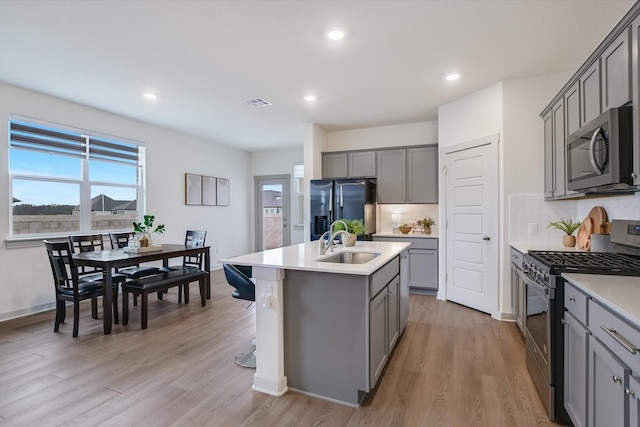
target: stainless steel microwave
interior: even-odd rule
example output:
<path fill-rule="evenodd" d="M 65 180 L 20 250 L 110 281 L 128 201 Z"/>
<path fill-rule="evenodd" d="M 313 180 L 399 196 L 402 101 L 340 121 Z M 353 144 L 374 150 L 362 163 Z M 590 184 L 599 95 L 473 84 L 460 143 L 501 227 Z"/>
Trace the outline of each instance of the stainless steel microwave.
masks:
<path fill-rule="evenodd" d="M 569 136 L 567 147 L 567 189 L 586 193 L 629 192 L 634 191 L 632 172 L 633 167 L 632 114 L 632 106 L 627 106 L 618 108 L 610 109 L 591 121 Z"/>

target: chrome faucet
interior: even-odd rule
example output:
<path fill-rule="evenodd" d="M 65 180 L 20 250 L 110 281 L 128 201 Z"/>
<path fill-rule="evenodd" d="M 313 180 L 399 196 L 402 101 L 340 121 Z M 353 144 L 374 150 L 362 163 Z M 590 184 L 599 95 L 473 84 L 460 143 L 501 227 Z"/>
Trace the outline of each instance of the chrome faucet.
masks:
<path fill-rule="evenodd" d="M 349 237 L 351 233 L 347 232 L 348 228 L 345 222 L 341 220 L 337 220 L 332 223 L 329 228 L 326 232 L 321 235 L 319 242 L 319 254 L 324 255 L 328 251 L 332 252 L 335 245 L 334 241 L 337 236 L 345 234 Z M 339 222 L 344 226 L 344 230 L 339 230 L 333 233 L 333 229 L 334 225 Z M 329 233 L 329 241 L 326 247 L 324 245 L 324 237 Z"/>

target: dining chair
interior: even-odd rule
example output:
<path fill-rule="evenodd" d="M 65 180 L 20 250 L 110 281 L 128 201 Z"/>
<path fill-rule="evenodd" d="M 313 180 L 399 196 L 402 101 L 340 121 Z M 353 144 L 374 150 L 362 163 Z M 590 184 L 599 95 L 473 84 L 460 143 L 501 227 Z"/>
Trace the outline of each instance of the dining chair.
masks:
<path fill-rule="evenodd" d="M 166 271 L 177 270 L 185 268 L 190 268 L 202 270 L 203 266 L 203 253 L 200 253 L 196 256 L 184 256 L 182 264 L 165 267 L 160 270 Z M 185 246 L 190 248 L 197 247 L 202 247 L 205 245 L 206 235 L 207 231 L 193 230 L 187 230 L 185 236 Z M 179 293 L 178 298 L 179 304 L 182 300 L 182 294 L 185 293 L 185 299 L 187 298 L 188 284 L 178 287 Z M 210 289 L 207 289 L 207 298 L 210 294 Z"/>
<path fill-rule="evenodd" d="M 74 313 L 73 337 L 77 337 L 80 311 L 79 303 L 84 300 L 91 299 L 92 318 L 97 319 L 98 304 L 97 298 L 103 295 L 102 281 L 81 278 L 72 256 L 73 252 L 71 242 L 52 242 L 45 240 L 44 242 L 50 263 L 54 281 L 56 301 L 56 308 L 54 332 L 58 332 L 60 323 L 64 323 L 66 316 L 66 301 L 73 302 Z M 113 294 L 113 312 L 114 322 L 118 324 L 118 284 L 114 283 L 111 290 Z"/>

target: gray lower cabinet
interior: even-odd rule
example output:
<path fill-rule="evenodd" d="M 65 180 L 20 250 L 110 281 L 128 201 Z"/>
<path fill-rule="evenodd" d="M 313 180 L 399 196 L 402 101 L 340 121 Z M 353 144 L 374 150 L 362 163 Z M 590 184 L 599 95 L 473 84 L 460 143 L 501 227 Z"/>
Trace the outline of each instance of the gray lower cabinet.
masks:
<path fill-rule="evenodd" d="M 438 238 L 414 237 L 409 237 L 379 236 L 373 235 L 373 241 L 382 241 L 395 242 L 399 241 L 411 243 L 408 253 L 408 284 L 411 291 L 424 293 L 435 294 L 439 288 L 438 263 Z"/>
<path fill-rule="evenodd" d="M 629 420 L 630 418 L 629 426 L 634 427 L 640 426 L 640 378 L 633 376 L 629 376 L 629 385 L 628 390 L 624 390 L 629 397 Z"/>
<path fill-rule="evenodd" d="M 580 323 L 576 318 L 567 311 L 563 320 L 564 328 L 564 406 L 575 427 L 587 427 L 587 357 L 589 332 L 587 328 Z"/>
<path fill-rule="evenodd" d="M 283 287 L 283 297 L 285 372 L 289 388 L 306 392 L 349 404 L 358 405 L 367 393 L 375 387 L 402 331 L 400 324 L 400 312 L 408 312 L 407 300 L 401 298 L 401 256 L 397 256 L 370 276 L 291 270 L 286 271 Z"/>
<path fill-rule="evenodd" d="M 588 370 L 589 390 L 589 410 L 588 425 L 593 427 L 600 426 L 625 426 L 625 389 L 628 383 L 629 369 L 623 364 L 608 350 L 604 347 L 598 339 L 591 335 L 589 339 L 589 366 Z"/>
<path fill-rule="evenodd" d="M 523 274 L 522 270 L 523 258 L 523 254 L 516 249 L 512 247 L 511 252 L 511 303 L 512 312 L 516 321 L 518 327 L 522 334 L 524 332 L 525 306 L 525 294 Z"/>

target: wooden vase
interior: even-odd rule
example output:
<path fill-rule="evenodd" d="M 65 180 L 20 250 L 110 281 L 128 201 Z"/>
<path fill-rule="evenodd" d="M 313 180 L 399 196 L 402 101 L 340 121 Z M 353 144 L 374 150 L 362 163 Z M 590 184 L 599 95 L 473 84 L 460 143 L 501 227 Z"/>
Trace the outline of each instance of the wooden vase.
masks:
<path fill-rule="evenodd" d="M 575 247 L 576 243 L 576 237 L 573 235 L 564 235 L 562 241 L 564 247 Z"/>

